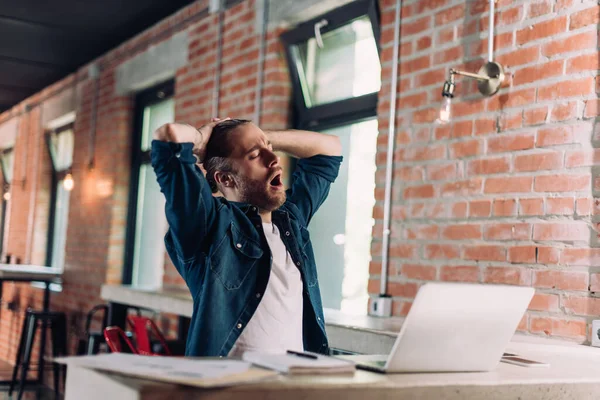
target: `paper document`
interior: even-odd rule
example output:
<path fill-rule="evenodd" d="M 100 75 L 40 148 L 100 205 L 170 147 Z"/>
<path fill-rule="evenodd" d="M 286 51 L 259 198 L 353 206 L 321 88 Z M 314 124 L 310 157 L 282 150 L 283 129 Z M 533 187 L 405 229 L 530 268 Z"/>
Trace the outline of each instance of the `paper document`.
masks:
<path fill-rule="evenodd" d="M 200 359 L 177 357 L 145 356 L 122 353 L 112 353 L 90 356 L 86 356 L 58 358 L 54 361 L 64 364 L 105 371 L 114 372 L 135 377 L 193 386 L 204 387 L 231 386 L 235 384 L 268 378 L 277 375 L 275 372 L 251 367 L 249 363 L 237 360 L 219 359 Z"/>
<path fill-rule="evenodd" d="M 351 361 L 338 359 L 314 353 L 308 353 L 317 357 L 313 359 L 284 353 L 274 354 L 270 353 L 254 352 L 250 351 L 244 353 L 242 357 L 244 361 L 247 361 L 259 366 L 267 368 L 287 374 L 350 374 L 355 372 L 355 364 Z"/>

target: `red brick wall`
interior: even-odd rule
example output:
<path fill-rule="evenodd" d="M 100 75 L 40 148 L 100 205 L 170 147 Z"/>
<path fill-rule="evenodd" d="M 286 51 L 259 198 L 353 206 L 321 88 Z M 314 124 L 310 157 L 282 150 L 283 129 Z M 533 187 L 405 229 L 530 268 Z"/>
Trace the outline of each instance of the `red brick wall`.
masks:
<path fill-rule="evenodd" d="M 532 333 L 585 341 L 590 321 L 600 313 L 599 282 L 598 207 L 597 138 L 598 96 L 600 92 L 598 41 L 599 8 L 597 2 L 553 0 L 531 2 L 499 0 L 496 9 L 495 59 L 504 65 L 507 79 L 499 93 L 489 98 L 481 97 L 473 81 L 457 77 L 452 123 L 443 127 L 434 125 L 441 102 L 441 88 L 450 67 L 475 72 L 487 59 L 488 1 L 419 0 L 403 2 L 395 161 L 389 293 L 394 297 L 393 315 L 406 315 L 419 286 L 428 280 L 497 283 L 536 287 L 536 294 L 519 329 Z M 383 78 L 379 109 L 380 132 L 378 166 L 385 166 L 388 121 L 395 0 L 381 1 L 382 15 Z M 377 174 L 375 239 L 372 246 L 370 293 L 379 293 L 384 174 L 382 167 Z"/>

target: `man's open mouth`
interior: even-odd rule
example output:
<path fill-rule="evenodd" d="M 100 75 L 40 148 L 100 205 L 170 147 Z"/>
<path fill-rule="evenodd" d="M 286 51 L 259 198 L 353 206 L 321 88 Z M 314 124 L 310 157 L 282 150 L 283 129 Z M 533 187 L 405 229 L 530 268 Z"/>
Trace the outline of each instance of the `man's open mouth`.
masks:
<path fill-rule="evenodd" d="M 273 176 L 269 183 L 272 187 L 278 188 L 283 186 L 282 177 L 282 172 L 280 171 Z"/>

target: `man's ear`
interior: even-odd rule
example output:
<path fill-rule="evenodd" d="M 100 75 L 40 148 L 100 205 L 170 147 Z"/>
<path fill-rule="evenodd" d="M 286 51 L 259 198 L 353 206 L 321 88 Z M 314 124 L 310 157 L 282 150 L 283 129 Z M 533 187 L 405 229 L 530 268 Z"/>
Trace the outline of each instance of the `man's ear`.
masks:
<path fill-rule="evenodd" d="M 235 182 L 232 175 L 229 173 L 220 171 L 216 171 L 214 176 L 217 183 L 226 187 L 230 188 L 234 186 Z"/>

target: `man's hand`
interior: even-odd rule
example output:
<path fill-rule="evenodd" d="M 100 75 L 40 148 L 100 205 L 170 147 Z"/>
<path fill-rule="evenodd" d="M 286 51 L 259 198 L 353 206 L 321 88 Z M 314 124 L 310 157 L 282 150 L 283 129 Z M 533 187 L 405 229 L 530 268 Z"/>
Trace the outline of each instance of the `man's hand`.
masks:
<path fill-rule="evenodd" d="M 199 163 L 203 162 L 205 154 L 206 146 L 212 133 L 213 128 L 219 123 L 229 118 L 222 119 L 214 118 L 208 123 L 199 128 L 195 128 L 191 125 L 178 123 L 170 123 L 163 125 L 156 130 L 153 136 L 155 140 L 179 143 L 193 143 L 193 154 L 195 154 Z"/>

